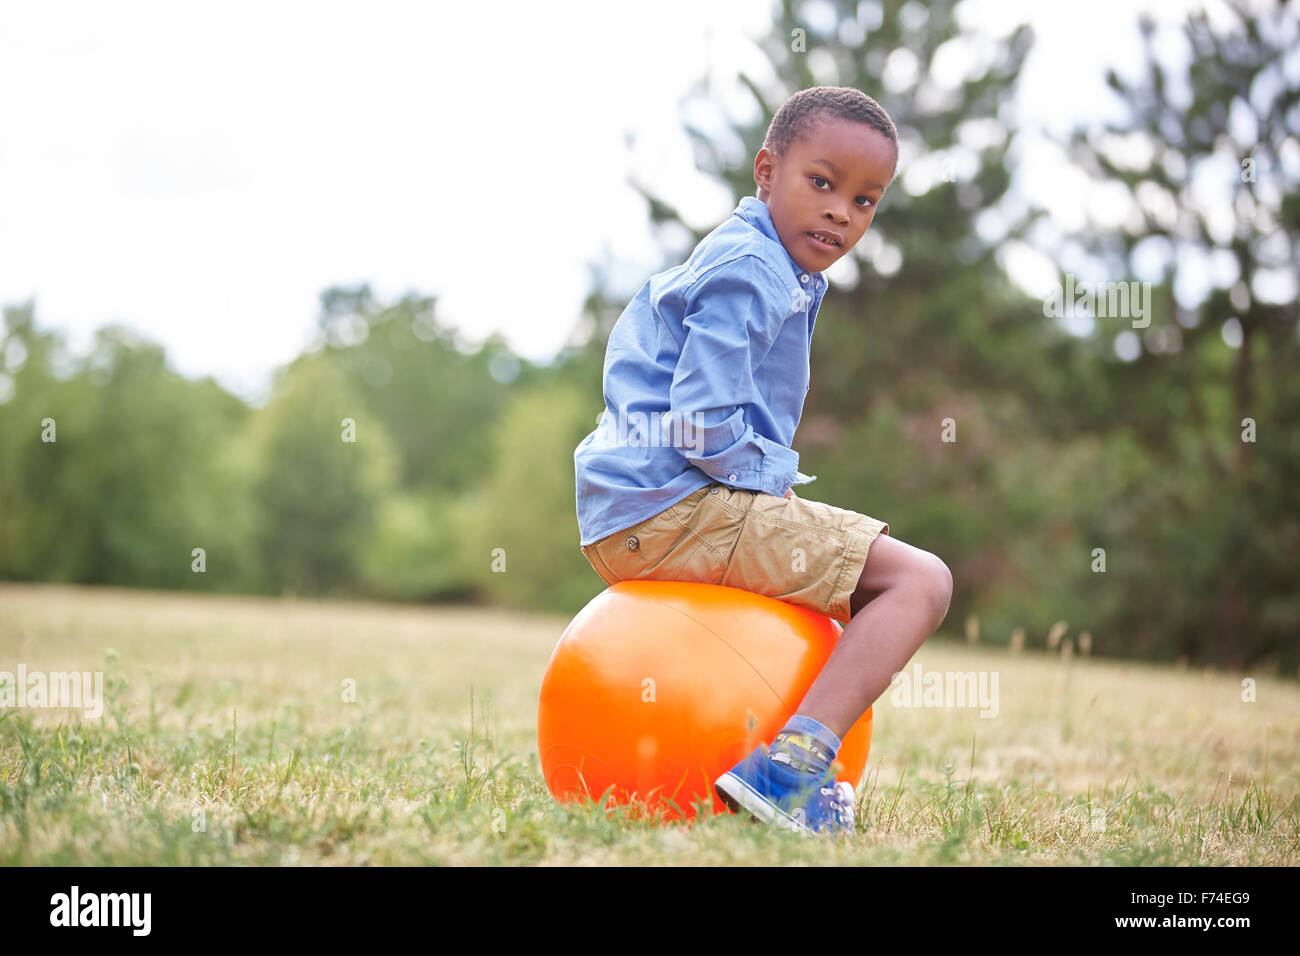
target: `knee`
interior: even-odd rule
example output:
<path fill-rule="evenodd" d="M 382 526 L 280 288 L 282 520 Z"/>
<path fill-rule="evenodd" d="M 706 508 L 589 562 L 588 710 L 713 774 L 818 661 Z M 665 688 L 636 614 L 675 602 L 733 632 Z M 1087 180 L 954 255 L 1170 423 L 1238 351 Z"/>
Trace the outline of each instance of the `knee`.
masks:
<path fill-rule="evenodd" d="M 931 553 L 927 552 L 918 570 L 917 582 L 933 615 L 933 628 L 936 630 L 946 617 L 952 595 L 953 581 L 951 571 L 942 559 Z"/>

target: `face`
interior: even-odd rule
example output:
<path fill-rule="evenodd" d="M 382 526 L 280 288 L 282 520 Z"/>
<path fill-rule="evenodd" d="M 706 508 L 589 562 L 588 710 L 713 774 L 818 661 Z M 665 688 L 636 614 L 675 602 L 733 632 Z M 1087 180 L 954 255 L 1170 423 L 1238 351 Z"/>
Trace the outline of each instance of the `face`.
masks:
<path fill-rule="evenodd" d="M 803 269 L 814 272 L 823 271 L 849 251 L 865 234 L 891 177 L 896 159 L 896 148 L 885 135 L 863 123 L 822 116 L 810 131 L 790 146 L 779 159 L 766 148 L 759 150 L 754 170 L 760 200 L 768 205 L 773 224 L 786 250 Z"/>

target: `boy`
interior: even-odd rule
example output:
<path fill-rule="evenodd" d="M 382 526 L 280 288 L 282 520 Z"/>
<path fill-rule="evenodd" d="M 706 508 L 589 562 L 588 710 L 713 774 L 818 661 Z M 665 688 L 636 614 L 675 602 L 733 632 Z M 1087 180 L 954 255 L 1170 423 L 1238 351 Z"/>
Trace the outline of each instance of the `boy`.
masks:
<path fill-rule="evenodd" d="M 951 593 L 951 574 L 940 558 L 892 538 L 884 521 L 796 496 L 793 487 L 816 479 L 801 473 L 791 445 L 809 385 L 809 356 L 816 313 L 828 285 L 822 273 L 861 240 L 897 167 L 898 139 L 893 123 L 875 100 L 854 88 L 816 87 L 796 93 L 775 113 L 753 167 L 758 197 L 743 197 L 730 218 L 703 239 L 684 264 L 650 278 L 625 310 L 610 333 L 604 367 L 604 409 L 598 426 L 574 451 L 581 551 L 607 585 L 628 579 L 699 581 L 738 587 L 816 610 L 845 624 L 832 654 L 789 722 L 768 747 L 761 746 L 715 782 L 715 792 L 731 809 L 794 828 L 841 833 L 854 829 L 852 786 L 830 772 L 842 737 L 944 619 Z"/>

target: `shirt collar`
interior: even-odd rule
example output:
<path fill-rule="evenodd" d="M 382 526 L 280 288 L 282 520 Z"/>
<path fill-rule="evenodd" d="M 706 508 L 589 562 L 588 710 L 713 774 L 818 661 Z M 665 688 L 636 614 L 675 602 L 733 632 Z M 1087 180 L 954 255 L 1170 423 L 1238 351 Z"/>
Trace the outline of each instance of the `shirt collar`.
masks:
<path fill-rule="evenodd" d="M 824 273 L 807 271 L 796 262 L 782 243 L 771 219 L 770 211 L 766 203 L 754 196 L 746 196 L 741 198 L 733 214 L 748 223 L 777 244 L 784 254 L 796 277 L 806 272 L 818 281 L 822 280 Z"/>

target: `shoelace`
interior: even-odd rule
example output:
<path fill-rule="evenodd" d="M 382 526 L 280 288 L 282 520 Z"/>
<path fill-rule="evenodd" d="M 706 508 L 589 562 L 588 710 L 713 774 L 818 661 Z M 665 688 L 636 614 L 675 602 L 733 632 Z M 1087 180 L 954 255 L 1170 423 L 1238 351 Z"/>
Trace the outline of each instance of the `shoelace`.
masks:
<path fill-rule="evenodd" d="M 830 805 L 839 823 L 849 828 L 853 828 L 855 821 L 852 792 L 844 782 L 838 782 L 832 787 L 821 787 L 821 794 L 830 798 Z"/>
<path fill-rule="evenodd" d="M 819 795 L 828 798 L 828 806 L 838 825 L 836 829 L 842 828 L 851 832 L 855 827 L 854 794 L 851 785 L 843 781 L 836 781 L 832 787 L 819 787 Z M 790 828 L 806 835 L 812 834 L 812 830 L 807 822 L 803 808 L 797 808 L 794 812 Z"/>

